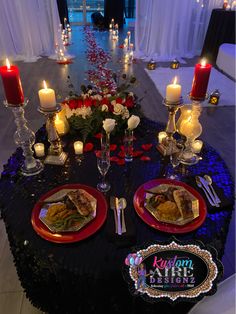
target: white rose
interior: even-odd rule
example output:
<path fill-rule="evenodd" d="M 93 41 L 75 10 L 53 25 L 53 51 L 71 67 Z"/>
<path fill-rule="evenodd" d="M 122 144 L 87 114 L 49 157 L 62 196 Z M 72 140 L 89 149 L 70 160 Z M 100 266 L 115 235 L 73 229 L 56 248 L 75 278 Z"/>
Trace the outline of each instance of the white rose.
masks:
<path fill-rule="evenodd" d="M 105 112 L 103 111 L 108 112 L 108 106 L 105 104 L 103 104 L 101 108 L 102 111 Z"/>
<path fill-rule="evenodd" d="M 122 114 L 122 119 L 125 120 L 123 119 L 128 119 L 129 117 L 129 110 L 125 107 L 124 106 L 124 110 Z"/>
<path fill-rule="evenodd" d="M 116 123 L 115 119 L 112 119 L 108 118 L 104 120 L 103 123 L 103 127 L 106 132 L 106 133 L 110 133 L 112 132 L 114 128 Z"/>
<path fill-rule="evenodd" d="M 67 119 L 68 119 L 73 115 L 72 111 L 69 107 L 69 106 L 64 107 L 66 108 L 65 113 Z"/>
<path fill-rule="evenodd" d="M 102 96 L 98 94 L 94 96 L 94 99 L 97 99 L 98 101 L 102 100 Z"/>
<path fill-rule="evenodd" d="M 133 97 L 134 95 L 134 93 L 133 92 L 129 92 L 128 96 Z"/>
<path fill-rule="evenodd" d="M 116 104 L 116 100 L 112 100 L 111 103 L 114 107 Z"/>
<path fill-rule="evenodd" d="M 111 94 L 106 94 L 105 97 L 108 98 L 112 96 Z"/>
<path fill-rule="evenodd" d="M 78 116 L 81 115 L 83 119 L 85 119 L 92 114 L 92 111 L 90 107 L 86 107 L 84 106 L 80 108 L 78 108 L 74 110 L 76 115 Z"/>
<path fill-rule="evenodd" d="M 114 108 L 113 113 L 113 114 L 118 115 L 122 115 L 122 114 L 124 110 L 124 106 L 118 103 L 117 103 L 112 107 Z"/>
<path fill-rule="evenodd" d="M 138 116 L 132 115 L 128 120 L 128 129 L 132 130 L 136 128 L 140 122 L 140 118 Z"/>

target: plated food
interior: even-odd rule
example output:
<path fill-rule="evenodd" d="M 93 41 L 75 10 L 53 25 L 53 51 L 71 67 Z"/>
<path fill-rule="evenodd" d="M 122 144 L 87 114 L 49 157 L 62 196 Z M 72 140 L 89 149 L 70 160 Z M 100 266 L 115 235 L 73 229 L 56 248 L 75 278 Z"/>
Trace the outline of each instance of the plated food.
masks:
<path fill-rule="evenodd" d="M 199 216 L 199 202 L 197 198 L 186 189 L 182 186 L 173 185 L 169 184 L 161 184 L 154 187 L 146 192 L 145 201 L 145 207 L 158 221 L 178 225 L 184 225 L 190 222 Z"/>
<path fill-rule="evenodd" d="M 53 198 L 49 198 L 45 200 L 45 205 L 41 208 L 39 216 L 40 220 L 48 227 L 50 231 L 55 232 L 65 232 L 78 231 L 92 220 L 96 215 L 96 210 L 97 200 L 90 194 L 86 191 L 82 189 L 77 189 L 75 190 L 68 190 L 62 195 L 54 195 Z M 56 200 L 61 198 L 61 201 L 53 203 L 53 199 Z"/>

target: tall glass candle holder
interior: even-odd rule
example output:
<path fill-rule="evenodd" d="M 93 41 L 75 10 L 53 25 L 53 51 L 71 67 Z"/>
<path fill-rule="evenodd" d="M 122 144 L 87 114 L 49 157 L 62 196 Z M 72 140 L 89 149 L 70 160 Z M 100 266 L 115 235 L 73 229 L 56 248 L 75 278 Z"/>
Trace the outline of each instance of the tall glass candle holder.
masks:
<path fill-rule="evenodd" d="M 58 103 L 55 109 L 48 110 L 45 110 L 43 107 L 39 107 L 38 110 L 41 113 L 46 116 L 46 128 L 48 136 L 48 140 L 50 144 L 48 155 L 45 160 L 44 163 L 48 164 L 59 165 L 64 165 L 65 162 L 68 156 L 68 154 L 64 152 L 62 146 L 61 141 L 56 129 L 55 124 L 56 114 L 61 111 L 61 107 Z"/>
<path fill-rule="evenodd" d="M 35 175 L 39 173 L 43 170 L 43 165 L 39 160 L 34 158 L 33 155 L 32 145 L 35 143 L 35 135 L 33 131 L 28 128 L 26 119 L 24 116 L 24 109 L 28 102 L 27 98 L 23 104 L 10 104 L 6 101 L 4 101 L 4 105 L 12 110 L 15 118 L 15 122 L 17 129 L 14 135 L 14 140 L 17 146 L 19 146 L 22 148 L 24 157 L 25 157 L 24 163 L 21 168 L 21 171 L 24 176 L 30 176 Z"/>
<path fill-rule="evenodd" d="M 183 119 L 179 124 L 179 128 L 178 132 L 182 135 L 184 135 L 186 139 L 185 146 L 185 148 L 181 154 L 180 158 L 180 162 L 185 165 L 192 165 L 197 164 L 201 157 L 194 152 L 193 145 L 192 145 L 196 138 L 197 138 L 201 135 L 202 131 L 202 127 L 199 121 L 199 119 L 201 112 L 201 108 L 202 108 L 201 104 L 208 98 L 208 94 L 206 94 L 204 98 L 198 98 L 192 97 L 189 93 L 189 97 L 192 103 L 192 105 L 191 112 L 187 114 L 185 119 L 184 117 Z"/>

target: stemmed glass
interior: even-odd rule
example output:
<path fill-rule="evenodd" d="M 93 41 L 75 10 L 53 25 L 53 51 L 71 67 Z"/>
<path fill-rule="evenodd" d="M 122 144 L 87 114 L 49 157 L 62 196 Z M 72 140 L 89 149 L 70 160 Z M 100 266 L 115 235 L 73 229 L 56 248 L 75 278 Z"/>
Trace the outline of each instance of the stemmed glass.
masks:
<path fill-rule="evenodd" d="M 102 182 L 99 182 L 97 185 L 97 189 L 102 192 L 106 192 L 110 190 L 110 185 L 109 183 L 105 181 L 105 177 L 109 169 L 110 165 L 110 152 L 108 149 L 104 148 L 97 154 L 97 166 L 99 171 L 102 176 Z"/>
<path fill-rule="evenodd" d="M 180 160 L 184 147 L 183 145 L 178 143 L 177 146 L 179 150 L 180 151 L 175 152 L 170 155 L 170 162 L 172 166 L 173 170 L 173 173 L 169 176 L 168 176 L 170 179 L 177 180 L 179 179 L 179 177 L 176 173 L 175 170 L 176 172 L 176 167 L 179 166 L 180 162 Z"/>

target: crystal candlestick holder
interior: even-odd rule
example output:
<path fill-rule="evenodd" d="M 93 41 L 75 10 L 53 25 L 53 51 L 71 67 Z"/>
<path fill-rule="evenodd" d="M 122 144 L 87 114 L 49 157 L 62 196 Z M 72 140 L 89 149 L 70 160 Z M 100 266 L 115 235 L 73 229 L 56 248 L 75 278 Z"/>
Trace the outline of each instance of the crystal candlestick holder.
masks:
<path fill-rule="evenodd" d="M 173 136 L 175 134 L 176 130 L 176 125 L 175 118 L 176 114 L 179 109 L 183 104 L 183 100 L 181 96 L 178 102 L 171 102 L 166 99 L 164 99 L 163 103 L 167 108 L 169 114 L 168 119 L 168 120 L 165 131 L 167 135 L 165 139 L 158 145 L 157 149 L 164 155 L 171 155 L 174 153 L 178 152 L 179 150 L 176 144 L 176 141 Z"/>
<path fill-rule="evenodd" d="M 48 140 L 50 144 L 49 151 L 48 149 L 48 154 L 44 162 L 44 163 L 48 164 L 59 165 L 64 165 L 65 162 L 68 156 L 68 154 L 64 152 L 62 146 L 61 141 L 56 129 L 55 124 L 56 114 L 61 111 L 61 107 L 58 103 L 57 106 L 53 109 L 47 110 L 41 107 L 38 108 L 38 111 L 44 115 L 45 115 L 46 119 L 46 128 L 48 136 Z"/>
<path fill-rule="evenodd" d="M 22 148 L 24 157 L 25 157 L 24 163 L 21 168 L 22 175 L 29 176 L 35 175 L 39 173 L 43 170 L 43 164 L 39 160 L 34 158 L 33 155 L 32 145 L 35 143 L 35 136 L 34 132 L 27 127 L 27 121 L 24 115 L 24 107 L 28 104 L 28 100 L 26 99 L 23 104 L 10 104 L 6 101 L 4 101 L 4 105 L 8 108 L 12 110 L 15 118 L 15 122 L 17 129 L 14 135 L 14 140 L 17 146 L 19 146 Z"/>

